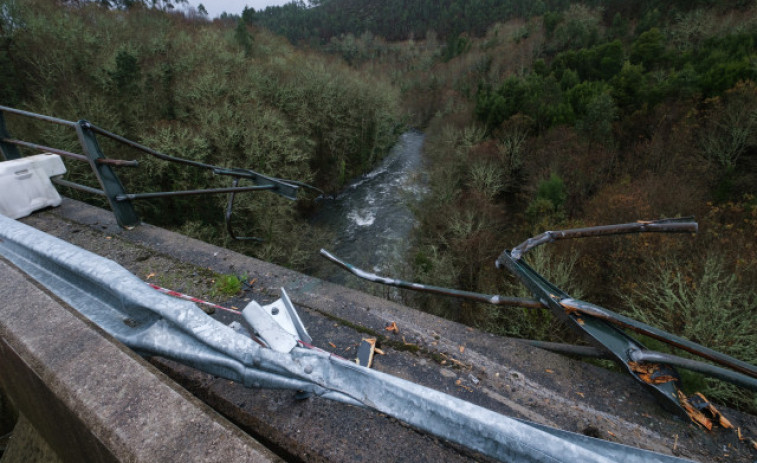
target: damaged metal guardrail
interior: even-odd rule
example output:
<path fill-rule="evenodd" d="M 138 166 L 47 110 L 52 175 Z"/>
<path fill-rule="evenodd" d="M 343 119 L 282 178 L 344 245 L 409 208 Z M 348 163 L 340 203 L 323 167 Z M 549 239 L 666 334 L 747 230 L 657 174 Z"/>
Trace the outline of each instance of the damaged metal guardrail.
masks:
<path fill-rule="evenodd" d="M 157 355 L 178 361 L 214 375 L 242 383 L 248 387 L 278 388 L 306 392 L 348 404 L 370 408 L 403 421 L 410 425 L 502 461 L 569 462 L 675 462 L 684 460 L 511 418 L 451 396 L 350 362 L 324 351 L 309 348 L 299 341 L 308 336 L 284 292 L 278 303 L 263 307 L 253 301 L 242 313 L 252 326 L 256 326 L 262 340 L 242 334 L 210 317 L 195 305 L 157 292 L 145 291 L 145 283 L 115 263 L 13 220 L 0 216 L 0 254 L 120 341 L 142 354 Z M 278 322 L 276 314 L 287 313 L 290 322 Z"/>
<path fill-rule="evenodd" d="M 232 210 L 236 193 L 260 191 L 266 190 L 291 200 L 297 200 L 298 190 L 302 188 L 313 190 L 323 194 L 321 190 L 301 182 L 270 177 L 249 169 L 227 168 L 167 155 L 101 128 L 85 120 L 75 122 L 16 109 L 0 105 L 0 158 L 10 160 L 22 157 L 18 147 L 56 154 L 69 159 L 88 162 L 101 188 L 97 188 L 57 178 L 52 180 L 56 184 L 87 193 L 106 197 L 119 225 L 124 228 L 131 228 L 139 224 L 140 220 L 132 202 L 138 200 L 191 195 L 229 194 L 225 217 L 226 227 L 231 238 L 237 240 L 261 240 L 253 237 L 237 237 L 232 228 Z M 210 171 L 215 175 L 229 176 L 233 178 L 232 187 L 163 192 L 127 193 L 114 168 L 121 167 L 137 168 L 140 163 L 136 160 L 117 160 L 107 158 L 97 141 L 97 135 L 104 137 L 158 159 Z M 64 150 L 12 138 L 8 132 L 4 115 L 5 113 L 64 126 L 75 130 L 82 149 L 83 154 L 74 153 Z M 238 186 L 242 178 L 254 184 L 250 186 Z"/>
<path fill-rule="evenodd" d="M 599 353 L 621 363 L 630 375 L 650 390 L 666 408 L 680 415 L 689 416 L 690 405 L 679 391 L 677 384 L 680 380 L 674 366 L 696 371 L 757 392 L 757 367 L 690 341 L 584 301 L 576 300 L 549 282 L 520 259 L 525 253 L 537 246 L 557 240 L 645 232 L 677 233 L 697 231 L 697 224 L 690 218 L 650 221 L 548 232 L 527 240 L 509 251 L 503 252 L 496 261 L 497 268 L 507 268 L 532 292 L 534 299 L 514 298 L 469 292 L 407 282 L 371 274 L 342 261 L 325 250 L 320 250 L 323 256 L 361 278 L 378 283 L 417 291 L 443 295 L 498 305 L 549 309 L 556 316 L 577 330 L 599 347 Z M 653 338 L 721 365 L 715 365 L 649 350 L 637 340 L 625 333 L 624 328 Z M 561 350 L 579 355 L 584 353 L 579 346 L 567 346 Z M 562 346 L 551 343 L 547 348 L 560 351 Z"/>

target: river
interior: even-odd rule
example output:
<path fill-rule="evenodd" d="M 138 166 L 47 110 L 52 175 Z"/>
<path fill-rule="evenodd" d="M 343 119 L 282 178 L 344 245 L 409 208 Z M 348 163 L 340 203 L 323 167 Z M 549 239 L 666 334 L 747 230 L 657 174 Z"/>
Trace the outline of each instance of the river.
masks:
<path fill-rule="evenodd" d="M 403 134 L 387 156 L 375 170 L 355 180 L 332 200 L 325 201 L 321 209 L 313 219 L 313 225 L 328 230 L 334 239 L 323 247 L 338 257 L 367 271 L 387 275 L 398 276 L 402 268 L 406 252 L 410 244 L 409 239 L 416 222 L 412 209 L 421 199 L 425 191 L 422 152 L 424 135 L 417 131 L 408 131 Z M 316 276 L 329 281 L 355 287 L 365 287 L 353 276 L 324 259 L 313 272 Z"/>

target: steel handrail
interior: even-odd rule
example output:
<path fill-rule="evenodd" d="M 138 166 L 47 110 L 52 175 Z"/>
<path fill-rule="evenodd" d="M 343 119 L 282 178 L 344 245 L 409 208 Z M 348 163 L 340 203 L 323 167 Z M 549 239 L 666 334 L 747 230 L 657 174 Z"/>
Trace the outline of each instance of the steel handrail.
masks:
<path fill-rule="evenodd" d="M 19 146 L 56 154 L 79 161 L 85 161 L 89 163 L 102 189 L 101 190 L 85 185 L 60 179 L 56 182 L 60 185 L 92 194 L 103 195 L 107 198 L 119 224 L 125 228 L 130 228 L 139 224 L 139 219 L 131 201 L 168 197 L 214 194 L 230 194 L 229 207 L 233 206 L 233 196 L 238 193 L 267 190 L 291 200 L 298 200 L 298 189 L 303 188 L 323 193 L 319 189 L 298 181 L 281 179 L 265 175 L 249 169 L 228 168 L 165 154 L 102 128 L 84 120 L 75 122 L 0 105 L 0 153 L 7 159 L 14 159 L 22 156 L 15 147 Z M 211 171 L 213 175 L 230 176 L 234 178 L 233 187 L 225 188 L 209 188 L 159 192 L 127 193 L 112 167 L 137 167 L 140 163 L 135 160 L 116 160 L 106 158 L 96 140 L 96 134 L 161 160 Z M 66 126 L 75 129 L 85 154 L 72 153 L 68 151 L 12 138 L 7 132 L 3 113 L 7 113 Z M 240 240 L 231 229 L 231 213 L 227 212 L 225 219 L 231 238 Z M 238 187 L 239 179 L 243 178 L 252 181 L 254 186 Z"/>

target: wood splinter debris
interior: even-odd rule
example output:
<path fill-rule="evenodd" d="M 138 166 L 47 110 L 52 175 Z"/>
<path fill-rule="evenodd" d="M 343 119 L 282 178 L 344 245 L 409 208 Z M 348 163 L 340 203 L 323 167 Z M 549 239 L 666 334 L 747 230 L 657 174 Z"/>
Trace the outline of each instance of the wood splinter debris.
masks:
<path fill-rule="evenodd" d="M 712 430 L 713 420 L 717 420 L 717 423 L 722 427 L 728 429 L 734 428 L 728 419 L 723 416 L 709 401 L 704 395 L 698 392 L 690 397 L 686 397 L 684 393 L 679 390 L 678 393 L 680 402 L 691 418 L 694 422 L 704 427 L 708 430 Z"/>
<path fill-rule="evenodd" d="M 358 349 L 356 361 L 357 365 L 363 366 L 369 368 L 371 367 L 376 347 L 376 338 L 364 338 L 361 342 Z"/>
<path fill-rule="evenodd" d="M 662 373 L 660 364 L 628 361 L 628 365 L 633 372 L 637 374 L 640 379 L 649 384 L 661 384 L 673 381 L 677 381 L 677 378 L 671 375 Z"/>

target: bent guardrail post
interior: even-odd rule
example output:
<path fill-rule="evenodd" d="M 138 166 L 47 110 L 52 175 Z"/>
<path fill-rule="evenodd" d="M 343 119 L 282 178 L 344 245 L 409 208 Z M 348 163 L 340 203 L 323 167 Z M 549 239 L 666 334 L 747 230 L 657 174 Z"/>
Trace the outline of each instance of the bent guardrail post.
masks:
<path fill-rule="evenodd" d="M 506 297 L 498 295 L 492 295 L 435 286 L 405 281 L 398 279 L 383 277 L 361 269 L 340 259 L 324 249 L 320 249 L 320 255 L 358 277 L 372 282 L 410 290 L 459 298 L 496 305 L 529 308 L 543 308 L 543 305 L 536 299 L 513 297 Z"/>
<path fill-rule="evenodd" d="M 100 161 L 107 159 L 100 148 L 90 123 L 82 119 L 76 125 L 76 131 L 84 153 L 105 194 L 118 223 L 122 228 L 131 229 L 139 224 L 140 220 L 131 201 L 122 201 L 118 198 L 126 193 L 122 183 L 109 164 Z"/>
<path fill-rule="evenodd" d="M 300 343 L 288 352 L 280 352 L 260 346 L 254 340 L 211 318 L 195 305 L 157 292 L 145 291 L 145 284 L 118 264 L 10 219 L 0 216 L 0 254 L 6 258 L 120 341 L 142 354 L 159 355 L 252 387 L 279 388 L 306 392 L 352 405 L 367 407 L 396 418 L 412 426 L 502 461 L 559 462 L 650 462 L 669 463 L 685 461 L 678 458 L 625 446 L 511 418 L 432 389 L 360 366 L 323 351 L 304 348 Z"/>
<path fill-rule="evenodd" d="M 528 240 L 515 247 L 512 251 L 504 251 L 496 261 L 497 268 L 506 268 L 520 280 L 538 300 L 556 316 L 600 347 L 606 349 L 626 370 L 630 375 L 654 394 L 665 408 L 682 416 L 689 416 L 680 399 L 676 383 L 681 379 L 673 367 L 665 363 L 650 364 L 650 369 L 642 372 L 637 362 L 632 359 L 635 353 L 649 351 L 645 346 L 606 320 L 571 309 L 562 302 L 574 301 L 569 295 L 548 281 L 520 259 L 523 254 L 534 247 L 557 240 L 642 232 L 692 232 L 697 230 L 697 224 L 689 218 L 683 219 L 666 219 L 654 221 L 643 221 L 627 224 L 594 227 L 557 231 L 549 231 Z"/>
<path fill-rule="evenodd" d="M 566 311 L 574 311 L 580 314 L 600 319 L 618 326 L 655 339 L 677 348 L 685 350 L 690 353 L 727 367 L 739 372 L 746 377 L 750 377 L 751 381 L 741 380 L 736 375 L 732 377 L 746 387 L 757 390 L 757 367 L 748 363 L 680 337 L 614 312 L 602 307 L 583 301 L 571 299 L 559 301 Z M 685 359 L 679 357 L 674 361 L 683 364 Z M 707 369 L 704 367 L 698 367 L 698 371 Z M 665 355 L 670 358 L 675 356 Z"/>
<path fill-rule="evenodd" d="M 741 387 L 757 391 L 757 379 L 745 374 L 736 372 L 711 364 L 657 351 L 633 351 L 630 356 L 632 361 L 636 362 L 657 363 L 663 363 L 697 372 L 726 381 Z M 612 358 L 605 349 L 595 347 L 530 340 L 527 344 L 546 350 L 558 353 L 583 357 L 598 358 L 611 360 Z"/>
<path fill-rule="evenodd" d="M 497 260 L 498 267 L 507 269 L 517 277 L 534 295 L 543 304 L 559 319 L 578 330 L 582 334 L 587 337 L 595 344 L 607 350 L 613 356 L 615 360 L 622 364 L 631 376 L 650 390 L 660 401 L 665 408 L 682 416 L 689 416 L 679 402 L 677 389 L 675 382 L 679 380 L 679 376 L 672 367 L 665 364 L 660 364 L 651 382 L 644 381 L 640 375 L 632 368 L 631 352 L 647 350 L 645 346 L 606 321 L 598 319 L 571 311 L 566 311 L 561 302 L 571 297 L 546 280 L 523 262 L 512 257 L 509 253 L 505 252 Z"/>

